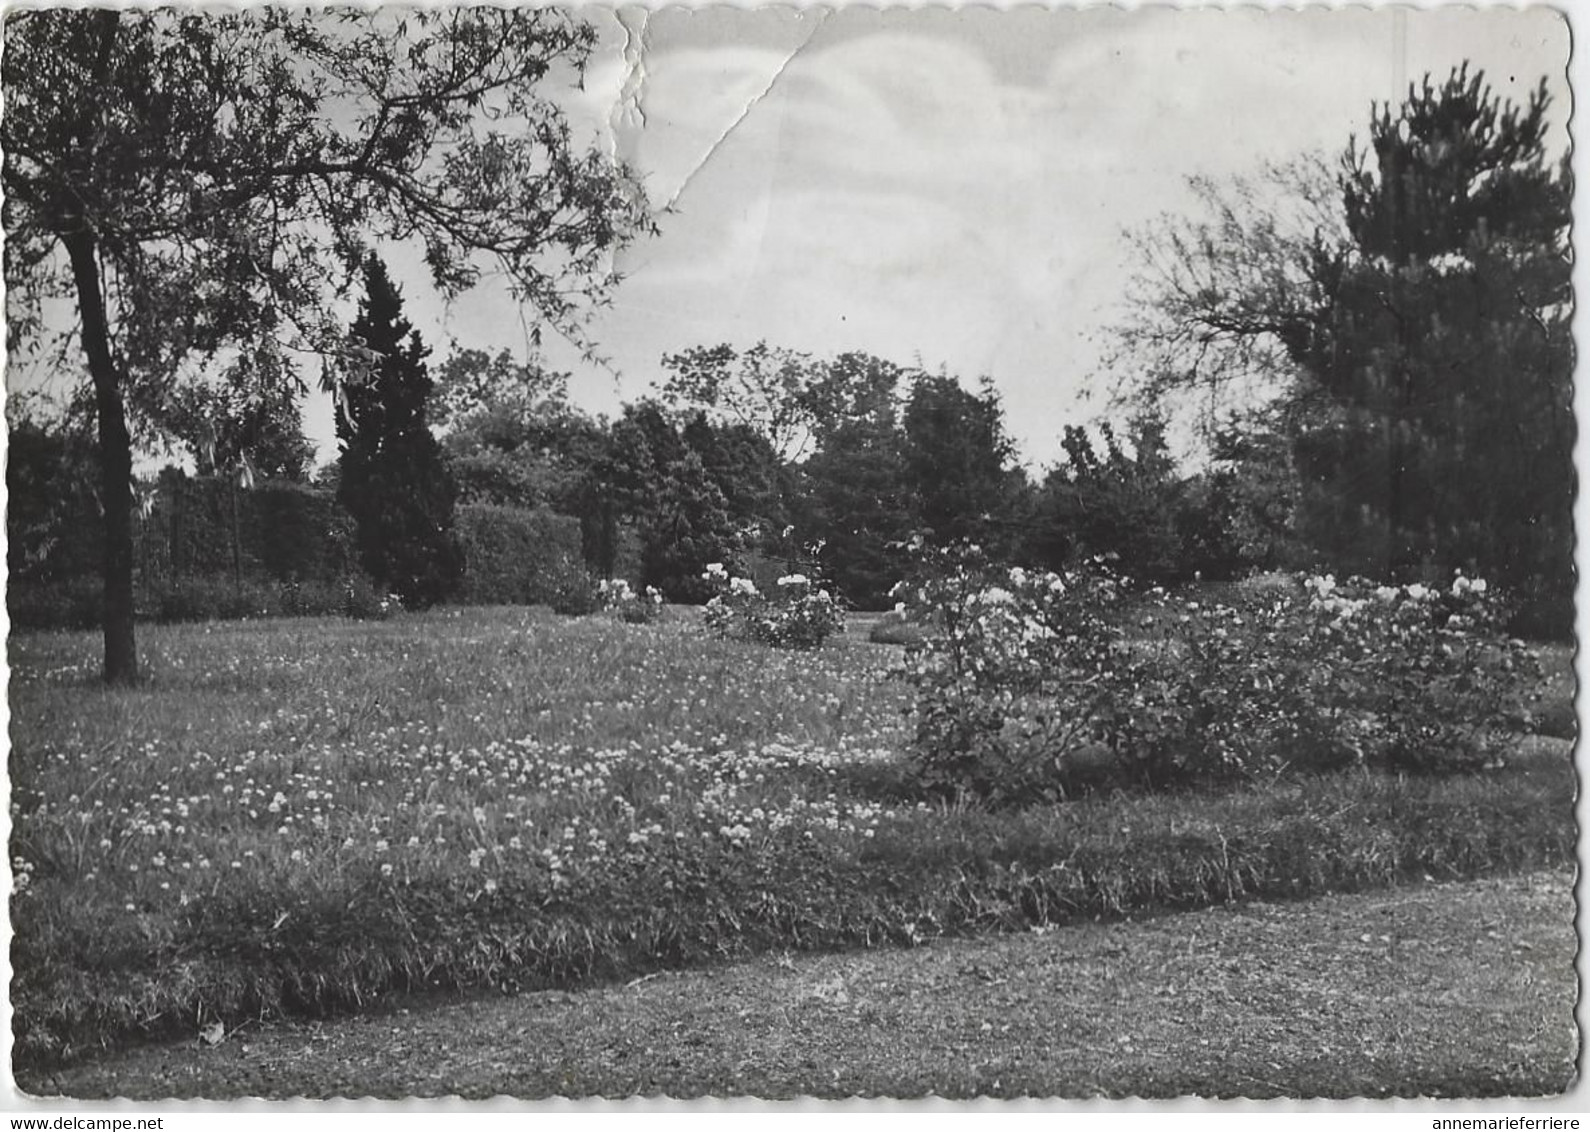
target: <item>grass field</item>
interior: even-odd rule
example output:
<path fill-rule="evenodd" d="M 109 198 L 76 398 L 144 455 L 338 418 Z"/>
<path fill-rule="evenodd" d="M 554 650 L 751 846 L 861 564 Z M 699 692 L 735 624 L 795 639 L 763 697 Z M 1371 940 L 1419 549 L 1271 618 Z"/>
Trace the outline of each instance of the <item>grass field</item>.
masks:
<path fill-rule="evenodd" d="M 129 1038 L 190 1035 L 209 1025 L 367 1007 L 393 990 L 515 990 L 595 984 L 735 956 L 895 944 L 1225 902 L 1368 888 L 1428 875 L 1440 880 L 1560 864 L 1574 852 L 1573 769 L 1566 759 L 1531 759 L 1480 779 L 1404 780 L 1357 774 L 1282 782 L 1216 796 L 1103 797 L 1066 806 L 989 811 L 935 806 L 915 793 L 901 760 L 903 691 L 887 674 L 899 652 L 853 634 L 816 653 L 788 653 L 706 639 L 686 618 L 647 627 L 519 609 L 474 609 L 372 622 L 288 621 L 143 629 L 146 687 L 114 691 L 97 685 L 98 642 L 92 634 L 23 635 L 10 641 L 15 894 L 12 992 L 19 1064 L 61 1065 Z"/>

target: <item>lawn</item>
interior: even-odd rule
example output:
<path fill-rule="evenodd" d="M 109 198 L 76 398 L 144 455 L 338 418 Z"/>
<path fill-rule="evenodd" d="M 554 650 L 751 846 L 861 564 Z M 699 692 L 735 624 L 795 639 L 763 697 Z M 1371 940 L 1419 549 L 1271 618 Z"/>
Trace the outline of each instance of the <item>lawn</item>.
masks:
<path fill-rule="evenodd" d="M 785 652 L 708 639 L 688 617 L 644 627 L 523 609 L 455 609 L 379 622 L 284 621 L 144 628 L 140 641 L 149 681 L 134 691 L 99 687 L 97 639 L 88 633 L 12 637 L 13 988 L 18 1063 L 61 1066 L 128 1039 L 193 1035 L 207 1025 L 362 1008 L 397 990 L 521 990 L 599 984 L 735 956 L 899 944 L 1241 900 L 1371 888 L 1425 875 L 1441 880 L 1554 865 L 1572 859 L 1574 774 L 1567 758 L 1533 758 L 1482 777 L 1407 780 L 1357 773 L 1266 784 L 1217 795 L 1120 796 L 997 811 L 935 805 L 915 792 L 902 762 L 904 689 L 888 677 L 899 651 L 852 634 L 814 653 Z"/>

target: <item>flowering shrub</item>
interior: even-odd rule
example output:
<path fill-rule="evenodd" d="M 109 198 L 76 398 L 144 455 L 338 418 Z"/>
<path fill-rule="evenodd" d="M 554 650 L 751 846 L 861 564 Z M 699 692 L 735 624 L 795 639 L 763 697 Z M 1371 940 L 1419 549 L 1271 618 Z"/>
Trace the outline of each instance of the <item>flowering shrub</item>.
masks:
<path fill-rule="evenodd" d="M 363 574 L 354 574 L 344 578 L 342 585 L 342 611 L 345 616 L 361 620 L 383 620 L 402 610 L 401 599 L 391 593 L 381 594 Z"/>
<path fill-rule="evenodd" d="M 547 583 L 548 604 L 555 613 L 566 616 L 581 617 L 597 612 L 603 608 L 602 598 L 596 581 L 584 566 L 569 560 L 560 561 Z"/>
<path fill-rule="evenodd" d="M 657 621 L 663 613 L 663 595 L 656 587 L 647 586 L 644 595 L 636 594 L 627 581 L 622 579 L 601 580 L 596 587 L 597 596 L 603 610 L 615 614 L 623 621 L 633 624 L 647 624 Z"/>
<path fill-rule="evenodd" d="M 722 563 L 709 564 L 702 577 L 716 592 L 704 610 L 704 620 L 710 631 L 721 638 L 745 640 L 785 648 L 816 648 L 844 626 L 844 613 L 830 593 L 803 574 L 786 575 L 776 580 L 777 595 L 764 595 L 751 580 L 730 575 Z"/>
<path fill-rule="evenodd" d="M 1482 580 L 1458 577 L 1448 590 L 1299 577 L 1283 588 L 1214 602 L 1153 590 L 1138 595 L 1101 560 L 1063 575 L 992 567 L 974 547 L 935 552 L 915 544 L 923 574 L 898 588 L 907 616 L 928 628 L 927 639 L 907 649 L 904 675 L 914 689 L 914 759 L 928 785 L 995 798 L 1058 796 L 1101 782 L 1148 785 L 1235 779 L 1360 762 L 1400 770 L 1448 771 L 1494 764 L 1539 663 L 1522 644 L 1499 635 L 1506 613 Z"/>

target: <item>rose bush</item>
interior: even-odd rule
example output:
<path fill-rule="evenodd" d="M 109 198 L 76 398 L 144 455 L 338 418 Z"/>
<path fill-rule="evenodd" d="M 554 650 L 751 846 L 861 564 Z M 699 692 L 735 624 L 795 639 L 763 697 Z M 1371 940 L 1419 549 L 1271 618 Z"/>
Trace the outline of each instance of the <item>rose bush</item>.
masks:
<path fill-rule="evenodd" d="M 1447 590 L 1301 576 L 1261 592 L 1236 591 L 1212 602 L 1202 592 L 1137 591 L 1103 559 L 1063 574 L 995 567 L 972 545 L 936 551 L 914 542 L 920 573 L 897 587 L 903 615 L 925 628 L 925 639 L 907 649 L 903 675 L 913 687 L 914 761 L 928 788 L 998 800 L 1067 795 L 1099 785 L 1158 787 L 1336 768 L 1355 763 L 1403 771 L 1454 771 L 1497 763 L 1524 702 L 1540 681 L 1539 661 L 1523 643 L 1502 637 L 1506 606 L 1481 580 L 1459 576 Z"/>
<path fill-rule="evenodd" d="M 844 627 L 844 611 L 828 591 L 803 574 L 790 574 L 777 579 L 775 595 L 764 595 L 751 580 L 731 575 L 722 563 L 709 564 L 702 577 L 716 593 L 704 609 L 704 622 L 712 633 L 723 638 L 749 641 L 778 647 L 807 649 L 816 648 Z"/>
<path fill-rule="evenodd" d="M 619 619 L 632 624 L 650 624 L 660 619 L 664 606 L 662 593 L 655 586 L 647 586 L 643 594 L 637 594 L 625 579 L 607 579 L 597 583 L 597 596 L 603 611 L 615 614 Z"/>

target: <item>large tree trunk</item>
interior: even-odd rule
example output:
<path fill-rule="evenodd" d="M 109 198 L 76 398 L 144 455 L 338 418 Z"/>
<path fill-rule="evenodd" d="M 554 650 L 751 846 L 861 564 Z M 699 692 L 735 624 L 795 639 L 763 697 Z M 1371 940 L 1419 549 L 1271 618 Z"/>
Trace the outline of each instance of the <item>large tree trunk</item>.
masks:
<path fill-rule="evenodd" d="M 114 684 L 134 683 L 139 677 L 134 628 L 131 443 L 124 406 L 122 373 L 111 352 L 94 233 L 81 229 L 64 237 L 74 276 L 81 322 L 81 337 L 95 393 L 100 462 L 100 492 L 104 521 L 104 680 Z"/>

